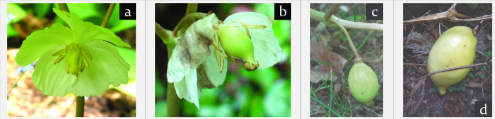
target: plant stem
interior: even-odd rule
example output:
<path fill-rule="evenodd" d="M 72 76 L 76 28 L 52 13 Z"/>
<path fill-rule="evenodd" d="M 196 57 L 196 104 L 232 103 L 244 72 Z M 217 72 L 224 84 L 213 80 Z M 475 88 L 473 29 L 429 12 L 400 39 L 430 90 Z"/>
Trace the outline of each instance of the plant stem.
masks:
<path fill-rule="evenodd" d="M 174 37 L 172 37 L 172 31 L 167 30 L 162 27 L 157 23 L 155 21 L 155 34 L 157 35 L 162 39 L 163 43 L 167 44 L 168 45 L 175 44 L 175 42 L 176 42 Z"/>
<path fill-rule="evenodd" d="M 180 22 L 176 27 L 172 33 L 174 35 L 170 37 L 170 31 L 163 29 L 159 24 L 155 23 L 155 32 L 162 40 L 167 46 L 168 58 L 168 62 L 176 45 L 176 42 L 174 36 L 177 36 L 177 32 L 181 29 L 185 31 L 194 21 L 194 19 L 189 19 L 183 18 Z M 174 83 L 168 83 L 167 86 L 167 116 L 170 117 L 178 117 L 179 115 L 179 99 L 176 93 L 175 86 L 174 88 Z M 190 16 L 188 17 L 194 16 L 191 18 L 197 18 L 197 16 L 201 16 L 203 17 L 207 15 L 203 13 L 196 13 L 198 4 L 196 3 L 189 3 L 187 7 L 186 13 L 186 17 Z M 182 20 L 186 19 L 186 21 Z"/>
<path fill-rule="evenodd" d="M 328 9 L 324 17 L 325 22 L 326 21 L 329 21 L 330 17 L 334 14 L 333 13 L 337 11 L 337 9 L 344 3 L 335 3 L 331 4 L 331 5 L 329 9 Z"/>
<path fill-rule="evenodd" d="M 76 117 L 84 117 L 84 107 L 85 103 L 84 100 L 84 96 L 77 96 L 76 99 Z M 68 7 L 66 3 L 57 3 L 59 6 L 60 10 L 64 11 L 69 12 L 69 11 Z M 70 28 L 68 24 L 66 22 L 66 27 Z"/>
<path fill-rule="evenodd" d="M 351 29 L 371 30 L 376 30 L 383 31 L 383 26 L 382 24 L 372 23 L 357 22 L 349 21 L 342 19 L 339 18 L 332 15 L 331 18 L 332 19 L 337 23 L 341 24 L 343 27 Z M 310 18 L 324 23 L 328 26 L 331 24 L 329 21 L 324 21 L 325 13 L 312 9 L 310 11 Z"/>
<path fill-rule="evenodd" d="M 341 31 L 342 29 L 345 35 L 346 35 L 347 41 L 348 41 L 351 48 L 355 56 L 354 61 L 356 63 L 358 63 L 363 62 L 362 58 L 361 58 L 356 49 L 348 33 L 344 27 L 339 23 L 334 21 L 333 17 L 332 15 L 331 21 L 335 23 L 336 25 L 340 27 Z"/>
<path fill-rule="evenodd" d="M 178 117 L 179 115 L 179 99 L 176 93 L 175 88 L 173 83 L 167 83 L 167 100 L 166 98 L 167 106 L 167 116 L 172 117 Z M 175 38 L 171 36 L 171 34 L 172 32 L 163 28 L 157 23 L 155 23 L 155 34 L 156 34 L 162 39 L 163 43 L 167 45 L 168 59 L 167 61 L 169 61 L 176 43 Z"/>
<path fill-rule="evenodd" d="M 195 13 L 197 11 L 198 3 L 188 3 L 187 10 L 186 11 L 186 15 L 191 13 Z"/>
<path fill-rule="evenodd" d="M 57 5 L 58 5 L 60 10 L 68 12 L 70 12 L 66 3 L 57 3 Z M 68 24 L 66 22 L 66 27 L 70 28 Z"/>
<path fill-rule="evenodd" d="M 103 27 L 105 27 L 107 24 L 112 14 L 115 4 L 116 3 L 111 3 L 108 9 L 102 24 L 100 25 Z"/>
<path fill-rule="evenodd" d="M 84 117 L 84 107 L 85 103 L 84 96 L 77 96 L 76 99 L 76 117 Z"/>
<path fill-rule="evenodd" d="M 173 35 L 176 37 L 178 36 L 182 36 L 185 32 L 189 26 L 191 26 L 194 22 L 195 19 L 200 19 L 205 17 L 208 15 L 205 13 L 201 13 L 197 12 L 199 13 L 192 13 L 188 14 L 183 18 L 181 20 L 178 24 L 174 29 L 173 31 Z M 178 33 L 180 29 L 181 31 L 182 29 L 181 33 Z"/>

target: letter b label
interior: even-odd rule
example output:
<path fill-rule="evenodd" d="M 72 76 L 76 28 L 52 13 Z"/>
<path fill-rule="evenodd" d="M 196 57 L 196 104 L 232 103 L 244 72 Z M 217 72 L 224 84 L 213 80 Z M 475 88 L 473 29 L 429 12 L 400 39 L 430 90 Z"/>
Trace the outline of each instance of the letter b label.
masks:
<path fill-rule="evenodd" d="M 278 20 L 290 20 L 291 18 L 291 3 L 275 3 L 275 7 L 274 5 L 275 11 L 275 15 L 274 13 L 275 18 L 273 19 Z"/>

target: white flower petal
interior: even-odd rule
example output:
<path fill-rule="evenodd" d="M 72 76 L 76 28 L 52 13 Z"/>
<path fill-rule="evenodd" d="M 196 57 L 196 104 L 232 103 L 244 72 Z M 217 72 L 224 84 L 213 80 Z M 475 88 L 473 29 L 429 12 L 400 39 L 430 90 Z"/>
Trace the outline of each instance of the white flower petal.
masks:
<path fill-rule="evenodd" d="M 198 90 L 197 83 L 197 72 L 194 70 L 190 70 L 192 71 L 188 72 L 184 79 L 174 83 L 174 86 L 177 94 L 180 99 L 184 98 L 185 99 L 190 102 L 194 103 L 197 107 L 199 110 L 199 93 L 201 89 Z"/>
<path fill-rule="evenodd" d="M 66 47 L 64 46 L 55 46 L 42 55 L 36 63 L 35 70 L 31 79 L 36 88 L 42 91 L 43 94 L 51 96 L 54 95 L 61 97 L 65 96 L 67 94 L 71 92 L 72 86 L 76 79 L 75 75 L 67 74 L 66 70 L 67 62 L 65 58 L 61 61 L 55 65 L 54 63 L 58 56 L 52 56 L 52 54 Z"/>
<path fill-rule="evenodd" d="M 204 63 L 206 68 L 206 74 L 211 83 L 216 87 L 217 87 L 222 84 L 225 80 L 225 79 L 227 72 L 227 67 L 229 66 L 228 61 L 227 59 L 224 59 L 223 63 L 224 67 L 221 73 L 220 71 L 220 67 L 217 63 L 216 59 L 214 55 L 210 55 L 209 57 L 208 55 L 206 62 Z M 210 46 L 210 50 L 212 53 L 214 49 L 213 46 Z M 238 65 L 240 64 L 239 62 Z"/>
<path fill-rule="evenodd" d="M 72 91 L 75 95 L 80 96 L 84 96 L 97 95 L 101 94 L 108 89 L 109 85 L 112 85 L 116 87 L 128 83 L 128 73 L 130 69 L 130 65 L 122 58 L 118 51 L 116 47 L 109 43 L 105 41 L 101 40 L 95 40 L 87 42 L 82 46 L 92 55 L 92 60 L 85 56 L 91 67 L 85 67 L 82 73 L 81 72 L 72 86 Z"/>
<path fill-rule="evenodd" d="M 234 25 L 241 26 L 241 24 L 237 22 L 233 22 L 229 23 L 229 22 L 234 20 L 238 20 L 248 25 L 265 25 L 267 28 L 261 29 L 248 28 L 250 33 L 254 48 L 255 60 L 259 62 L 259 66 L 258 69 L 261 69 L 273 66 L 273 65 L 282 60 L 283 56 L 282 50 L 278 44 L 278 39 L 274 35 L 271 22 L 265 15 L 259 13 L 251 12 L 242 12 L 231 15 L 224 20 L 225 25 Z M 241 27 L 239 28 L 245 32 L 244 28 Z"/>
<path fill-rule="evenodd" d="M 176 48 L 175 46 L 171 57 L 168 64 L 167 75 L 168 82 L 176 82 L 181 81 L 188 71 L 192 70 L 196 70 L 199 65 L 205 61 L 207 56 L 211 55 L 209 47 L 213 38 L 214 32 L 213 26 L 219 21 L 215 15 L 216 14 L 212 14 L 208 16 L 193 23 L 187 30 L 183 37 L 177 40 Z"/>

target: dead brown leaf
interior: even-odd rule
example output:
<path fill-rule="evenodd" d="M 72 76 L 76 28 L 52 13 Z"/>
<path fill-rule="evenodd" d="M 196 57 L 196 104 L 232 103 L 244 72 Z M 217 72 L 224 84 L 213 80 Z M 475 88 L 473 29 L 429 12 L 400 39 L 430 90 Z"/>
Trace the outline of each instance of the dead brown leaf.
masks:
<path fill-rule="evenodd" d="M 330 76 L 333 71 L 333 75 L 331 81 L 341 80 L 342 79 L 344 74 L 343 69 L 344 66 L 347 61 L 346 59 L 339 55 L 335 53 L 328 50 L 323 43 L 317 43 L 311 42 L 310 57 L 311 59 L 328 63 L 333 64 L 333 66 L 327 65 L 329 64 L 320 63 L 317 65 L 311 65 L 311 81 L 315 83 L 316 83 L 324 79 L 325 80 L 329 78 Z M 318 62 L 315 62 L 315 64 L 318 64 Z"/>

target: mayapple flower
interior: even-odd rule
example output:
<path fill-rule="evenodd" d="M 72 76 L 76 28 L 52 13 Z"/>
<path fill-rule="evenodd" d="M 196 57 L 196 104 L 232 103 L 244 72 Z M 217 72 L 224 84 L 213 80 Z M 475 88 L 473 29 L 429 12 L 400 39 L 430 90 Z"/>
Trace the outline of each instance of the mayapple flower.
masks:
<path fill-rule="evenodd" d="M 124 47 L 130 47 L 130 45 L 124 42 L 110 30 L 93 24 L 89 22 L 84 22 L 77 15 L 56 9 L 52 10 L 67 23 L 70 28 L 66 27 L 59 23 L 55 23 L 50 27 L 34 32 L 24 41 L 19 51 L 16 55 L 15 60 L 21 67 L 32 63 L 38 58 L 32 78 L 33 84 L 35 84 L 37 89 L 41 90 L 43 94 L 51 96 L 54 95 L 61 97 L 69 93 L 72 93 L 77 96 L 84 96 L 99 95 L 109 88 L 109 85 L 117 86 L 128 83 L 128 73 L 130 66 L 120 55 L 117 49 L 114 45 Z"/>
<path fill-rule="evenodd" d="M 271 22 L 267 17 L 260 13 L 248 12 L 241 12 L 229 16 L 223 22 L 219 20 L 214 13 L 208 15 L 189 26 L 184 34 L 177 42 L 168 64 L 167 74 L 168 82 L 173 83 L 179 98 L 183 98 L 195 104 L 199 109 L 199 98 L 202 88 L 215 88 L 224 83 L 227 71 L 227 57 L 233 65 L 237 65 L 234 58 L 242 59 L 244 68 L 249 71 L 271 67 L 282 60 L 283 52 L 278 44 L 278 40 L 274 35 Z"/>

